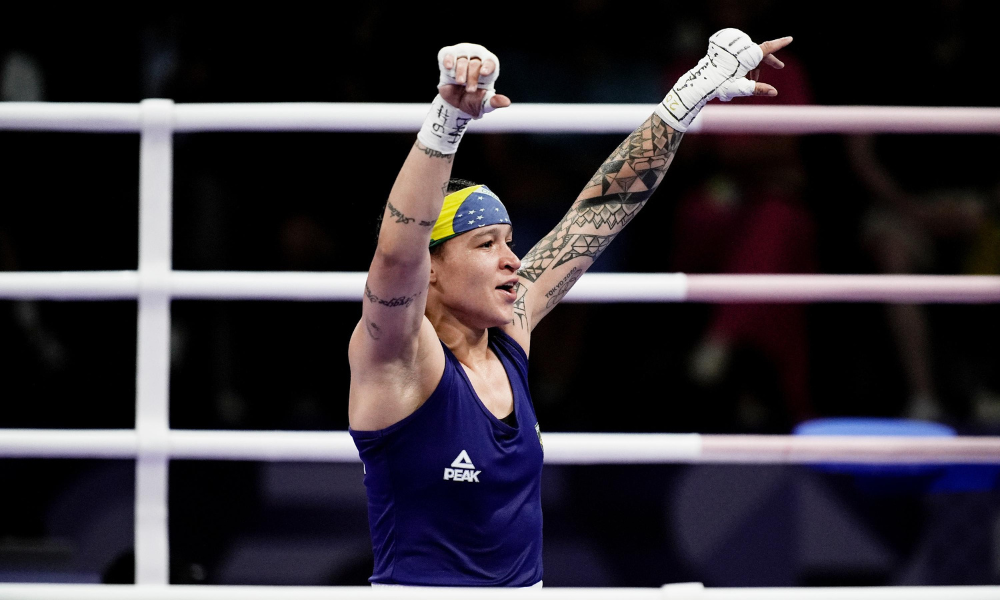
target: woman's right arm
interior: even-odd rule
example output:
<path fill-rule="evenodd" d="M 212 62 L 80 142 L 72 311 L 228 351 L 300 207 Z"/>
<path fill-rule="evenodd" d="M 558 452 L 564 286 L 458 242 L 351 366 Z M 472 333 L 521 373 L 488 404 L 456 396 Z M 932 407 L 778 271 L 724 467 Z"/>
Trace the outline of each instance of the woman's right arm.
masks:
<path fill-rule="evenodd" d="M 430 272 L 429 243 L 432 229 L 441 210 L 457 147 L 468 123 L 486 111 L 508 105 L 508 98 L 491 93 L 498 69 L 497 58 L 480 46 L 462 44 L 443 48 L 438 56 L 441 75 L 439 90 L 418 136 L 395 180 L 384 209 L 376 250 L 370 266 L 364 292 L 362 318 L 352 336 L 349 351 L 352 374 L 350 411 L 352 426 L 356 428 L 356 419 L 369 425 L 393 421 L 394 412 L 406 412 L 407 408 L 381 405 L 407 395 L 407 391 L 392 389 L 398 385 L 407 385 L 419 369 L 421 341 L 430 342 L 434 336 L 424 316 Z"/>

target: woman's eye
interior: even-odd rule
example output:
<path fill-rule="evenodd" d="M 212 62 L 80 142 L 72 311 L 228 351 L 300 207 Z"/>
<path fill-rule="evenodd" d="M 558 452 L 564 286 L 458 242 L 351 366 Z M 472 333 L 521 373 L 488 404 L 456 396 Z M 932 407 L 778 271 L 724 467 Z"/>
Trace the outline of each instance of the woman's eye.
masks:
<path fill-rule="evenodd" d="M 515 247 L 515 242 L 511 240 L 512 241 L 507 241 L 506 244 L 507 245 L 509 249 L 513 250 Z"/>
<path fill-rule="evenodd" d="M 493 242 L 492 241 L 488 241 L 481 245 L 481 247 L 483 247 L 487 248 L 491 247 Z"/>

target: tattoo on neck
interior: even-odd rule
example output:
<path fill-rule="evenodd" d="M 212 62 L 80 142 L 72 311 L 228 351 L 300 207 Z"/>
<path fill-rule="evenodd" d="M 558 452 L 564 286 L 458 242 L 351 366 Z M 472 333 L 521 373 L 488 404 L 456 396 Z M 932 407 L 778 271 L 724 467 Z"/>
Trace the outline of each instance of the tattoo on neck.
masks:
<path fill-rule="evenodd" d="M 450 163 L 453 162 L 454 154 L 446 154 L 423 145 L 419 140 L 415 142 L 415 147 L 426 155 L 432 158 L 440 158 L 445 160 Z"/>

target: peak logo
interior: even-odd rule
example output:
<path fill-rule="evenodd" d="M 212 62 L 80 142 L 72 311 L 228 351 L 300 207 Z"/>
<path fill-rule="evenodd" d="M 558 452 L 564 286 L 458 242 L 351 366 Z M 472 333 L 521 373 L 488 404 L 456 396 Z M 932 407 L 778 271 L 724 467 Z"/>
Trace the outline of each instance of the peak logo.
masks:
<path fill-rule="evenodd" d="M 444 480 L 449 481 L 461 481 L 473 483 L 479 483 L 478 476 L 481 472 L 475 468 L 467 452 L 463 449 L 461 452 L 451 464 L 451 468 L 444 468 Z"/>

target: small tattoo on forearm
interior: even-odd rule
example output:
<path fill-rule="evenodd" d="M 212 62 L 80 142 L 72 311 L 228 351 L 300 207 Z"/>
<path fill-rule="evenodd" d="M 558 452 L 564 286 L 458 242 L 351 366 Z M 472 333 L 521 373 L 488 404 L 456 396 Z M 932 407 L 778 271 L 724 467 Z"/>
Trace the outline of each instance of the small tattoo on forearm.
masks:
<path fill-rule="evenodd" d="M 391 202 L 387 202 L 387 208 L 392 216 L 396 218 L 396 223 L 408 224 L 416 220 L 411 217 L 407 217 L 401 212 L 392 205 Z"/>
<path fill-rule="evenodd" d="M 398 307 L 408 307 L 419 294 L 412 296 L 406 296 L 389 299 L 382 299 L 375 295 L 366 284 L 365 289 L 365 297 L 372 303 L 374 303 L 391 308 Z"/>
<path fill-rule="evenodd" d="M 389 211 L 391 216 L 396 219 L 395 223 L 408 224 L 417 220 L 411 217 L 407 217 L 400 211 L 394 207 L 391 203 L 387 201 L 387 208 Z M 431 221 L 419 220 L 418 225 L 425 227 L 433 226 L 435 222 Z"/>
<path fill-rule="evenodd" d="M 449 162 L 453 162 L 454 154 L 445 154 L 424 145 L 418 140 L 415 144 L 416 148 L 431 158 L 441 158 Z"/>
<path fill-rule="evenodd" d="M 583 272 L 580 268 L 574 267 L 557 285 L 547 292 L 545 296 L 549 299 L 546 305 L 547 309 L 556 305 L 569 291 L 576 282 L 582 276 Z"/>
<path fill-rule="evenodd" d="M 377 340 L 382 336 L 382 332 L 378 325 L 372 321 L 366 318 L 365 321 L 366 329 L 368 333 L 372 339 Z"/>

